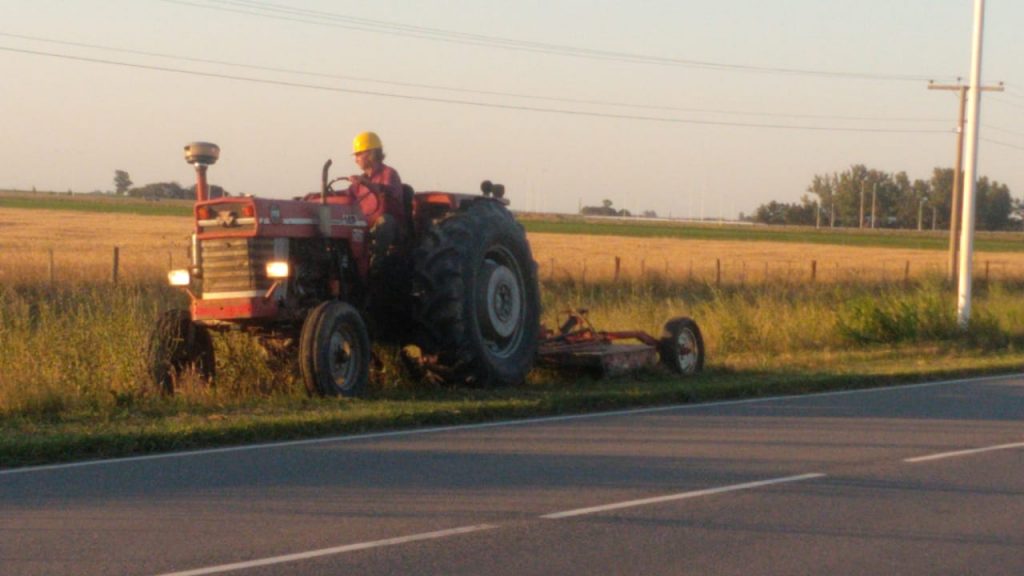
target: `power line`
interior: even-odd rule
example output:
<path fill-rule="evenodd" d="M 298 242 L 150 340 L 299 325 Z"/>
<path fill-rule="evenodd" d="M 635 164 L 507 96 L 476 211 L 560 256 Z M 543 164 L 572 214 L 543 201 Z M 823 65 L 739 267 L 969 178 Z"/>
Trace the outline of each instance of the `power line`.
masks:
<path fill-rule="evenodd" d="M 246 0 L 210 0 L 216 4 L 224 4 L 228 6 L 207 5 L 183 0 L 159 0 L 166 3 L 298 23 L 477 46 L 483 46 L 588 59 L 607 60 L 631 63 L 679 66 L 712 70 L 868 80 L 920 82 L 936 76 L 868 73 L 746 65 L 656 56 L 555 44 L 526 41 L 489 35 L 475 34 L 442 29 L 408 25 L 386 21 L 357 18 L 337 13 L 296 8 L 269 3 Z"/>
<path fill-rule="evenodd" d="M 1015 108 L 1019 108 L 1024 109 L 1024 104 L 1020 104 L 1012 102 L 999 98 L 991 97 L 992 101 L 998 103 L 998 104 Z"/>
<path fill-rule="evenodd" d="M 1024 137 L 1024 132 L 1020 132 L 999 127 L 998 127 L 983 123 L 982 127 L 986 129 L 1004 133 L 1016 136 Z"/>
<path fill-rule="evenodd" d="M 575 116 L 714 126 L 792 130 L 803 131 L 877 133 L 926 134 L 949 133 L 947 130 L 867 128 L 745 123 L 679 118 L 604 113 L 576 110 L 483 102 L 345 88 L 207 72 L 70 55 L 0 46 L 1 51 L 123 67 L 181 74 L 209 78 L 240 81 L 268 85 L 372 96 L 413 101 L 429 102 L 485 108 L 558 114 Z"/>
<path fill-rule="evenodd" d="M 907 118 L 767 112 L 728 110 L 670 106 L 560 97 L 476 89 L 386 80 L 363 77 L 323 73 L 276 67 L 265 66 L 147 51 L 10 33 L 0 31 L 0 36 L 53 44 L 143 56 L 169 59 L 187 62 L 235 67 L 245 69 L 331 79 L 375 83 L 385 85 L 483 95 L 568 103 L 628 108 L 742 116 L 829 120 L 895 122 L 943 122 L 945 118 Z"/>
<path fill-rule="evenodd" d="M 1024 146 L 1017 145 L 988 138 L 984 137 L 979 137 L 983 141 L 992 144 L 1006 147 L 1019 150 L 1024 150 Z"/>

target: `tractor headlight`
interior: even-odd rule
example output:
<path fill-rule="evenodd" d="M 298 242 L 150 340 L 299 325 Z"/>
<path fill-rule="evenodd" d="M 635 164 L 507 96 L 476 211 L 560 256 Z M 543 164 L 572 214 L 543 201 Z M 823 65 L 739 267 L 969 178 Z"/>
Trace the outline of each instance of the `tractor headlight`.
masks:
<path fill-rule="evenodd" d="M 168 281 L 171 286 L 189 286 L 191 279 L 189 271 L 186 269 L 179 269 L 177 270 L 173 270 L 168 273 Z"/>
<path fill-rule="evenodd" d="M 289 263 L 286 261 L 271 261 L 266 263 L 266 274 L 269 279 L 284 279 L 289 277 L 290 271 Z"/>

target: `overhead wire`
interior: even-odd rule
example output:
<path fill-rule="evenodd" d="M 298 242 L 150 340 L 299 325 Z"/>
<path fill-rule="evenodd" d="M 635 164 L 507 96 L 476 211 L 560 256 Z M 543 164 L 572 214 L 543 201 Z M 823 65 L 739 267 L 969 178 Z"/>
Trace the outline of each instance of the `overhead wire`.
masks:
<path fill-rule="evenodd" d="M 562 97 L 475 89 L 379 79 L 365 77 L 315 72 L 294 69 L 250 64 L 125 48 L 18 34 L 0 31 L 0 36 L 17 39 L 141 56 L 161 58 L 186 62 L 234 67 L 245 69 L 331 79 L 372 83 L 410 88 L 435 90 L 482 95 L 601 106 L 739 116 L 851 121 L 901 122 L 905 123 L 944 122 L 946 118 L 912 118 L 794 113 L 746 111 L 631 103 L 591 99 Z"/>
<path fill-rule="evenodd" d="M 487 46 L 515 50 L 581 58 L 636 63 L 676 66 L 725 71 L 885 81 L 920 82 L 938 78 L 952 78 L 951 75 L 931 75 L 887 74 L 749 65 L 658 56 L 521 40 L 491 35 L 469 33 L 354 17 L 332 12 L 304 9 L 251 0 L 212 0 L 207 4 L 184 0 L 159 0 L 166 3 L 313 25 L 408 37 L 476 46 Z"/>
<path fill-rule="evenodd" d="M 980 137 L 979 139 L 985 142 L 996 145 L 1010 148 L 1020 150 L 1024 150 L 1024 146 L 1009 143 L 984 137 Z"/>
<path fill-rule="evenodd" d="M 888 133 L 921 134 L 948 133 L 952 130 L 924 129 L 900 129 L 865 127 L 812 126 L 805 125 L 749 123 L 683 118 L 606 113 L 571 109 L 520 105 L 406 94 L 330 86 L 193 70 L 72 55 L 59 53 L 0 46 L 0 51 L 47 57 L 79 62 L 84 62 L 226 80 L 230 80 L 294 88 L 372 96 L 413 101 L 429 102 L 485 108 L 548 113 L 574 116 L 713 126 L 828 132 Z"/>

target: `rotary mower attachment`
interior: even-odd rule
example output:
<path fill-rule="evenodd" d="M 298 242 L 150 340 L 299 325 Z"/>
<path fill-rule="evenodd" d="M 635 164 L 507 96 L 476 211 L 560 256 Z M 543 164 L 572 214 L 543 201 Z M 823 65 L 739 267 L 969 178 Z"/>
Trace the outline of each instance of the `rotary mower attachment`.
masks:
<path fill-rule="evenodd" d="M 643 331 L 602 331 L 595 329 L 587 317 L 587 309 L 566 310 L 566 317 L 556 332 L 542 325 L 538 356 L 539 364 L 558 369 L 572 369 L 588 371 L 600 376 L 613 376 L 631 372 L 660 363 L 672 372 L 683 375 L 695 374 L 703 368 L 705 351 L 702 335 L 696 322 L 687 317 L 675 317 L 665 323 L 662 336 L 658 339 Z M 621 342 L 630 340 L 640 342 L 631 344 Z"/>

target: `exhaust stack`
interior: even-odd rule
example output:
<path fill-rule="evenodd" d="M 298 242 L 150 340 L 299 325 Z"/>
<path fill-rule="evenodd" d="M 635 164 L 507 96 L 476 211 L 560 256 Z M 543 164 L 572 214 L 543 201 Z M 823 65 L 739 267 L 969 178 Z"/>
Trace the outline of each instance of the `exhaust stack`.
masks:
<path fill-rule="evenodd" d="M 186 145 L 184 149 L 186 162 L 194 166 L 196 171 L 196 201 L 201 202 L 207 200 L 209 196 L 209 190 L 206 176 L 207 166 L 215 164 L 219 157 L 219 148 L 216 144 L 205 142 L 193 142 Z"/>

